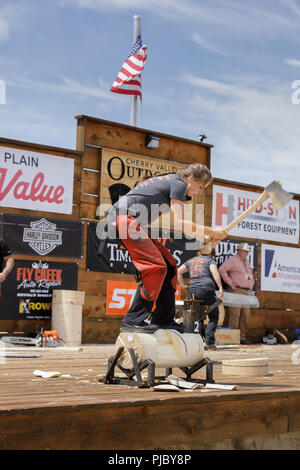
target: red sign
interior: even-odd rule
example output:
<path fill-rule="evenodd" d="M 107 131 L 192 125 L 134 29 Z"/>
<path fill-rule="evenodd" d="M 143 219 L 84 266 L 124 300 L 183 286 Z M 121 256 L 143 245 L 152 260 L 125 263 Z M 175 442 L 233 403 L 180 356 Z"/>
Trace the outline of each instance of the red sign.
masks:
<path fill-rule="evenodd" d="M 107 281 L 106 302 L 106 316 L 124 316 L 127 312 L 130 306 L 135 294 L 138 284 L 134 282 L 120 281 Z M 181 289 L 179 285 L 175 294 L 176 301 L 181 298 Z"/>

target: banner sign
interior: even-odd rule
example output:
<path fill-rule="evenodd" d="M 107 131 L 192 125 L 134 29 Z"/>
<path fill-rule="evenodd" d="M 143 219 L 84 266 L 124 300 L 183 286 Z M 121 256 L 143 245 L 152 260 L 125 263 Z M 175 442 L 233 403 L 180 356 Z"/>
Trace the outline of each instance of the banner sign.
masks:
<path fill-rule="evenodd" d="M 299 240 L 299 201 L 293 199 L 285 206 L 278 210 L 274 210 L 271 199 L 267 199 L 263 204 L 259 206 L 256 210 L 234 228 L 230 231 L 230 235 L 248 238 L 254 238 L 294 244 L 298 244 Z M 257 200 L 261 193 L 241 190 L 233 188 L 214 185 L 213 190 L 212 226 L 226 226 L 253 204 Z"/>
<path fill-rule="evenodd" d="M 133 282 L 121 281 L 114 281 L 111 280 L 107 281 L 106 300 L 106 316 L 124 316 L 127 312 L 135 295 L 138 284 Z M 181 295 L 181 289 L 179 285 L 175 294 L 175 299 L 180 301 Z"/>
<path fill-rule="evenodd" d="M 131 274 L 135 274 L 136 271 L 129 254 L 127 250 L 120 240 L 106 240 L 101 258 L 97 254 L 99 243 L 96 233 L 96 228 L 97 224 L 93 223 L 88 223 L 87 240 L 87 270 L 103 272 L 111 272 Z M 176 239 L 168 236 L 163 232 L 159 239 L 170 252 L 176 260 L 177 266 L 179 266 L 183 263 L 197 254 L 197 249 L 191 250 L 186 250 L 186 245 L 187 239 Z M 190 243 L 192 246 L 194 243 Z"/>
<path fill-rule="evenodd" d="M 283 292 L 296 293 L 300 294 L 300 249 L 281 246 L 262 244 L 261 249 L 261 290 L 266 291 Z"/>
<path fill-rule="evenodd" d="M 254 242 L 246 242 L 242 240 L 237 240 L 223 239 L 215 248 L 215 253 L 214 258 L 219 268 L 228 258 L 237 254 L 237 248 L 238 244 L 243 243 L 248 243 L 250 250 L 247 259 L 254 273 L 257 273 L 257 268 L 258 244 Z"/>
<path fill-rule="evenodd" d="M 69 221 L 57 219 L 43 218 L 3 213 L 0 218 L 1 224 L 1 238 L 8 241 L 9 246 L 14 252 L 23 254 L 69 258 L 83 258 L 83 222 L 75 221 Z"/>
<path fill-rule="evenodd" d="M 15 260 L 14 267 L 12 271 L 1 285 L 0 310 L 0 320 L 51 320 L 52 302 L 52 293 L 53 289 L 77 290 L 77 279 L 78 267 L 77 263 L 60 263 L 36 261 Z"/>
<path fill-rule="evenodd" d="M 228 258 L 237 254 L 237 248 L 238 244 L 246 242 L 244 240 L 238 240 L 223 239 L 215 248 L 215 253 L 214 258 L 217 264 L 218 269 Z M 250 265 L 253 270 L 253 273 L 257 273 L 258 246 L 258 244 L 254 242 L 247 242 L 249 246 L 250 250 L 247 259 Z M 257 279 L 255 279 L 254 285 L 252 289 L 251 295 L 256 295 L 257 289 Z M 225 289 L 229 288 L 226 284 L 221 277 L 223 288 Z"/>
<path fill-rule="evenodd" d="M 140 182 L 143 176 L 158 176 L 162 174 L 176 172 L 176 169 L 187 166 L 184 164 L 166 160 L 156 159 L 150 156 L 146 156 L 108 149 L 102 149 L 101 182 L 101 204 L 113 204 L 122 196 L 129 192 L 136 184 Z"/>
<path fill-rule="evenodd" d="M 4 147 L 0 146 L 0 206 L 37 211 L 72 214 L 73 189 L 74 167 L 74 159 L 63 157 L 21 149 Z"/>

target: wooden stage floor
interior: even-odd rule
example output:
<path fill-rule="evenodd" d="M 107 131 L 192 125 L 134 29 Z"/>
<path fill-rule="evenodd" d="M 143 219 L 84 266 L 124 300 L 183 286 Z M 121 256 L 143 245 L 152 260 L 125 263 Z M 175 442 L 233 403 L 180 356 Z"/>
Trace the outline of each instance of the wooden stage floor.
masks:
<path fill-rule="evenodd" d="M 206 351 L 205 355 L 214 362 L 214 378 L 216 383 L 237 385 L 237 390 L 196 389 L 192 391 L 168 392 L 155 391 L 151 388 L 129 387 L 125 385 L 107 385 L 97 380 L 96 376 L 107 372 L 107 360 L 114 352 L 114 345 L 83 345 L 79 347 L 44 348 L 8 346 L 5 350 L 6 358 L 0 358 L 0 450 L 13 449 L 87 450 L 91 449 L 108 450 L 131 450 L 264 449 L 300 449 L 300 345 L 268 345 L 258 344 L 247 346 L 218 346 L 218 351 Z M 262 377 L 230 377 L 222 374 L 222 359 L 267 357 L 269 361 L 269 373 Z M 44 378 L 34 375 L 35 370 L 60 372 L 62 376 L 54 378 Z M 205 372 L 203 368 L 195 374 L 195 378 L 205 378 Z M 173 375 L 185 376 L 179 369 L 173 369 Z M 157 370 L 158 374 L 164 375 L 165 370 Z"/>

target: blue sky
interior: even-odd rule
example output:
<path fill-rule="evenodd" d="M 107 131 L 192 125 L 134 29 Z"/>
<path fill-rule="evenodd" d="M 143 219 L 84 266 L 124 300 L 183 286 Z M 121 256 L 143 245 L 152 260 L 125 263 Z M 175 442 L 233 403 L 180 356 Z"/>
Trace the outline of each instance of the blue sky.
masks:
<path fill-rule="evenodd" d="M 208 136 L 205 142 L 213 145 L 211 169 L 215 177 L 265 186 L 274 179 L 279 180 L 288 191 L 300 193 L 300 28 L 300 0 L 95 0 L 0 0 L 0 79 L 6 84 L 6 104 L 0 104 L 0 136 L 15 139 L 69 148 L 76 147 L 76 115 L 84 114 L 116 122 L 130 124 L 130 97 L 111 93 L 110 88 L 132 44 L 133 30 L 133 14 L 141 15 L 142 40 L 148 46 L 148 57 L 142 77 L 143 89 L 143 105 L 138 105 L 137 126 L 156 131 L 196 140 L 199 133 Z"/>

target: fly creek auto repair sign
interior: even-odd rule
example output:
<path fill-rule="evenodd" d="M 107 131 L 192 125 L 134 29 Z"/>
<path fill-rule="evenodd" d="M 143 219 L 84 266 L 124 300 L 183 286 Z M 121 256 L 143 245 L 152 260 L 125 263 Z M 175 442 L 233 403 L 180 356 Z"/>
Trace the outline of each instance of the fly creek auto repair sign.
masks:
<path fill-rule="evenodd" d="M 251 214 L 230 231 L 230 236 L 235 236 L 249 238 L 254 238 L 294 244 L 298 244 L 299 238 L 299 201 L 292 199 L 287 205 L 280 209 L 274 211 L 270 197 Z M 222 186 L 213 185 L 213 200 L 212 227 L 220 226 L 225 227 L 252 205 L 262 193 L 241 190 Z"/>
<path fill-rule="evenodd" d="M 0 307 L 0 320 L 47 320 L 51 319 L 52 307 L 52 297 L 53 289 L 77 290 L 78 267 L 77 263 L 68 263 L 21 260 L 15 260 L 14 268 L 1 286 Z"/>
<path fill-rule="evenodd" d="M 37 211 L 71 214 L 72 212 L 73 191 L 74 159 L 34 152 L 28 150 L 4 147 L 0 147 L 0 206 Z"/>
<path fill-rule="evenodd" d="M 261 291 L 270 291 L 296 293 L 300 293 L 300 249 L 274 245 L 262 244 L 261 249 Z"/>

